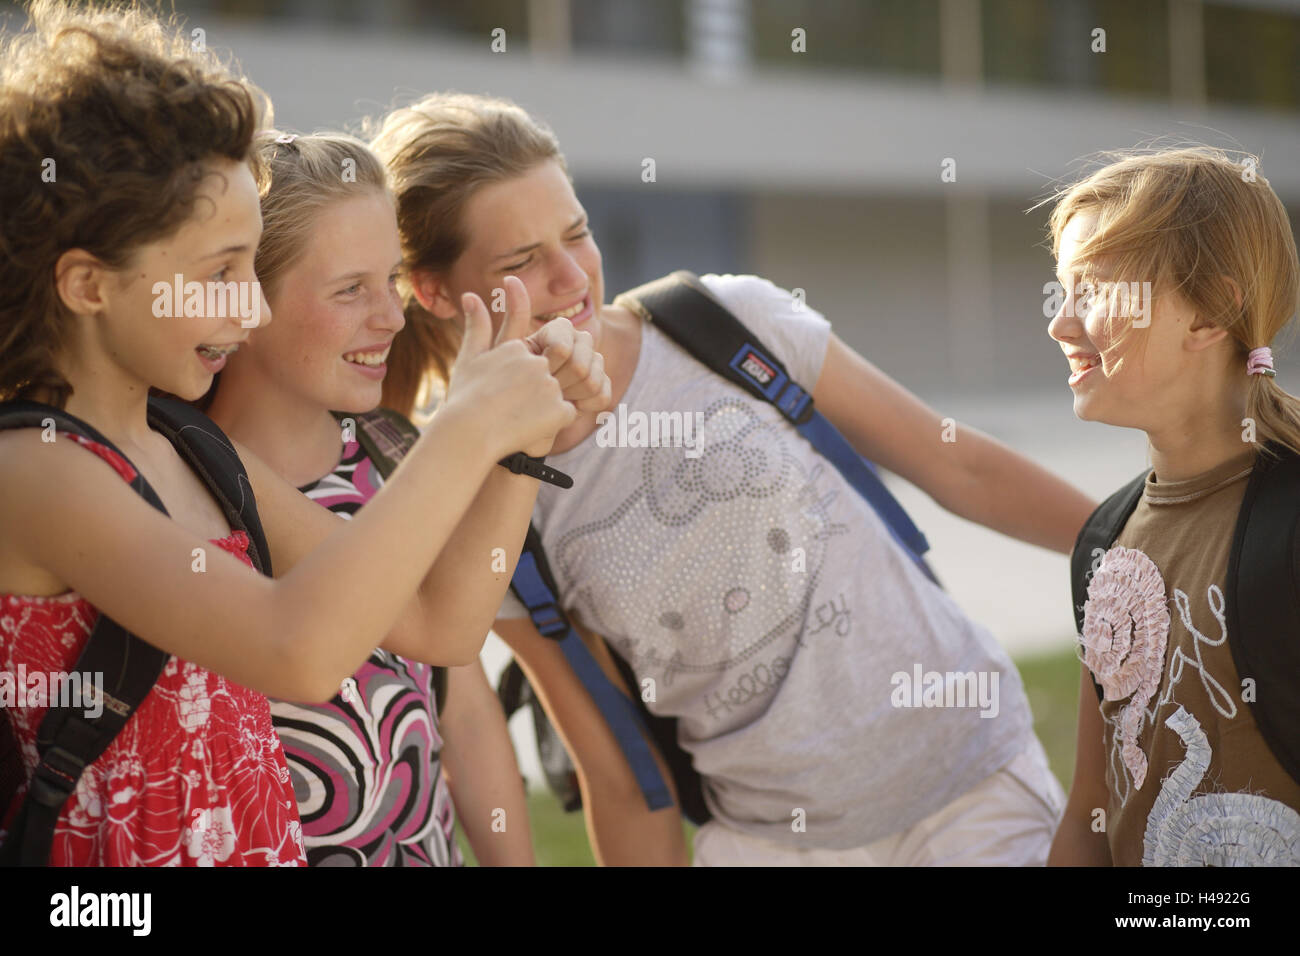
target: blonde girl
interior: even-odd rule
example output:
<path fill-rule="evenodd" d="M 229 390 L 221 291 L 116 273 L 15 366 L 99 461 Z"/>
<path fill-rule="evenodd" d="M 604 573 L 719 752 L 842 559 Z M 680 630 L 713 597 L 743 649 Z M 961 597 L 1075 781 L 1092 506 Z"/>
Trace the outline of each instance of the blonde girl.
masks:
<path fill-rule="evenodd" d="M 221 373 L 207 410 L 221 429 L 267 462 L 309 498 L 349 519 L 383 486 L 382 470 L 361 441 L 366 427 L 410 437 L 419 433 L 396 412 L 376 413 L 390 350 L 405 321 L 395 286 L 401 263 L 400 239 L 383 165 L 360 141 L 340 133 L 303 136 L 268 131 L 258 135 L 259 179 L 264 227 L 254 267 L 277 321 L 252 337 Z M 379 647 L 326 705 L 271 701 L 272 716 L 286 751 L 301 814 L 309 862 L 315 865 L 447 865 L 461 862 L 453 833 L 458 814 L 480 864 L 532 864 L 532 848 L 523 788 L 501 708 L 478 662 L 442 670 Z M 590 337 L 561 322 L 533 337 L 545 354 L 569 356 L 556 373 L 567 376 L 586 358 L 581 402 L 600 399 L 603 376 L 590 380 Z M 484 502 L 508 501 L 515 476 L 500 468 L 479 492 Z M 495 581 L 486 539 L 479 568 L 485 581 Z M 519 499 L 509 520 L 526 524 L 528 501 Z M 441 761 L 449 753 L 455 771 L 450 788 Z M 492 827 L 493 814 L 503 813 L 509 825 Z"/>
<path fill-rule="evenodd" d="M 1149 439 L 1150 468 L 1132 485 L 1130 511 L 1116 538 L 1094 556 L 1082 614 L 1082 667 L 1076 771 L 1065 817 L 1052 849 L 1052 862 L 1066 864 L 1296 865 L 1300 863 L 1300 784 L 1280 762 L 1279 738 L 1262 733 L 1250 685 L 1267 682 L 1270 708 L 1298 699 L 1294 673 L 1268 674 L 1238 667 L 1243 649 L 1296 640 L 1293 633 L 1259 634 L 1232 630 L 1238 593 L 1228 566 L 1248 487 L 1261 472 L 1300 453 L 1300 402 L 1276 384 L 1273 349 L 1282 326 L 1296 313 L 1300 274 L 1289 216 L 1253 158 L 1198 146 L 1120 154 L 1058 195 L 1049 220 L 1059 279 L 1068 294 L 1048 329 L 1068 358 L 1075 414 L 1081 419 L 1143 430 Z M 1295 595 L 1295 584 L 1266 599 L 1284 602 Z"/>

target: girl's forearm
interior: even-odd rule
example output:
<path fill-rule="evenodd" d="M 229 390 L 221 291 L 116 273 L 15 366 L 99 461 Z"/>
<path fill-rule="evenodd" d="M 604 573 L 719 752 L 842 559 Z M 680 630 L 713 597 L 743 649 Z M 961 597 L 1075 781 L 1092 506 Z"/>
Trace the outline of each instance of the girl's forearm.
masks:
<path fill-rule="evenodd" d="M 419 594 L 427 625 L 419 632 L 433 642 L 428 651 L 445 655 L 450 647 L 470 657 L 477 655 L 501 605 L 516 566 L 540 485 L 539 480 L 494 466 L 468 510 L 424 578 Z"/>
<path fill-rule="evenodd" d="M 681 815 L 677 806 L 651 811 L 647 806 L 644 797 L 638 788 L 605 788 L 580 775 L 581 790 L 586 811 L 588 836 L 598 863 L 603 866 L 686 866 L 689 862 Z M 666 771 L 661 762 L 661 773 Z"/>
<path fill-rule="evenodd" d="M 533 866 L 535 862 L 525 794 L 522 779 L 512 758 L 512 780 L 490 772 L 487 767 L 463 768 L 448 774 L 448 784 L 453 796 L 457 816 L 479 866 Z"/>
<path fill-rule="evenodd" d="M 966 444 L 960 489 L 950 502 L 939 502 L 954 513 L 1014 538 L 1064 554 L 1071 552 L 1080 529 L 1096 506 L 1095 502 L 1063 479 L 996 440 L 973 429 L 964 429 L 957 441 Z"/>
<path fill-rule="evenodd" d="M 441 722 L 444 738 L 443 769 L 456 806 L 457 816 L 480 866 L 532 866 L 534 857 L 525 790 L 503 711 L 478 661 L 448 670 L 448 698 Z"/>

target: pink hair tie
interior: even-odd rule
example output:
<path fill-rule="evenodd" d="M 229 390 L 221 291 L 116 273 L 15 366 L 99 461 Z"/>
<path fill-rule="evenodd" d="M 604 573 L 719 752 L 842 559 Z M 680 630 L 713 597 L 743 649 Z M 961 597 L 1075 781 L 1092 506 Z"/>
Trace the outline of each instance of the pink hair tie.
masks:
<path fill-rule="evenodd" d="M 1275 371 L 1273 367 L 1272 353 L 1270 348 L 1266 346 L 1251 350 L 1248 355 L 1247 368 L 1247 374 L 1262 374 L 1275 378 Z"/>
<path fill-rule="evenodd" d="M 297 137 L 297 134 L 282 134 L 275 139 L 276 144 L 291 145 Z"/>

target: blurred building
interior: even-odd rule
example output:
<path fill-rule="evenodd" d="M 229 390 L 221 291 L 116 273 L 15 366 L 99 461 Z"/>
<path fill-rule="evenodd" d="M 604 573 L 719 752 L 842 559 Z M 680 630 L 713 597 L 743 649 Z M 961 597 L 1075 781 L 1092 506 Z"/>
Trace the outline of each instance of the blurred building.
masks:
<path fill-rule="evenodd" d="M 556 129 L 602 248 L 611 293 L 674 269 L 756 272 L 804 293 L 850 344 L 910 386 L 926 394 L 1061 386 L 1065 368 L 1045 330 L 1043 285 L 1053 274 L 1043 239 L 1047 208 L 1029 209 L 1090 153 L 1164 138 L 1244 149 L 1262 156 L 1261 171 L 1293 209 L 1300 206 L 1300 0 L 664 0 L 367 0 L 177 0 L 178 9 L 216 48 L 230 48 L 249 75 L 273 96 L 278 124 L 301 130 L 346 126 L 436 88 L 486 92 L 514 99 Z M 654 160 L 654 183 L 642 180 L 646 160 Z"/>

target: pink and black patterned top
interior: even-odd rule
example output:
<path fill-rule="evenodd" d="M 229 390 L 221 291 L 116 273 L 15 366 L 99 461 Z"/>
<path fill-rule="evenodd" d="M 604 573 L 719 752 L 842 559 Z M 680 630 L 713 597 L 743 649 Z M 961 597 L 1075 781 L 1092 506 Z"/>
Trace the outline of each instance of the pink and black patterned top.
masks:
<path fill-rule="evenodd" d="M 328 704 L 316 705 L 271 701 L 272 715 L 285 749 L 302 820 L 309 865 L 376 866 L 463 866 L 454 836 L 454 810 L 440 765 L 442 742 L 438 729 L 434 668 L 379 648 Z M 346 442 L 341 460 L 329 475 L 299 490 L 334 512 L 349 518 L 382 487 L 382 476 L 356 440 Z"/>

